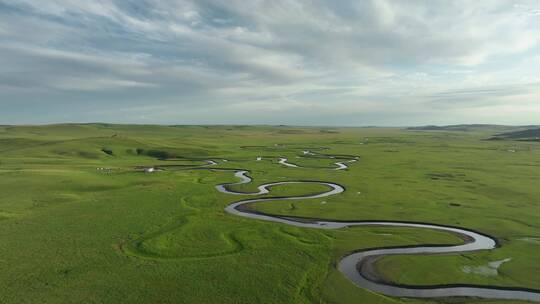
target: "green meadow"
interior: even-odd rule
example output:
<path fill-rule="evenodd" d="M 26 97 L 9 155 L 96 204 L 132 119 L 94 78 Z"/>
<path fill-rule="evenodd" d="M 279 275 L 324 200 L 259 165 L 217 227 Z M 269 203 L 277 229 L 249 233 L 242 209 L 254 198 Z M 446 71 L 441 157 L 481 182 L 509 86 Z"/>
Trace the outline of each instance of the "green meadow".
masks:
<path fill-rule="evenodd" d="M 341 220 L 381 220 L 414 221 L 457 226 L 482 232 L 496 238 L 501 246 L 493 251 L 448 255 L 388 256 L 377 260 L 376 270 L 386 281 L 412 285 L 454 284 L 459 283 L 540 289 L 540 143 L 534 140 L 490 139 L 495 135 L 515 128 L 495 126 L 482 126 L 453 130 L 410 130 L 394 128 L 330 128 L 273 126 L 175 126 L 84 124 L 65 124 L 42 126 L 0 126 L 0 303 L 365 303 L 370 304 L 405 303 L 514 303 L 518 302 L 461 298 L 424 300 L 391 298 L 357 288 L 335 269 L 339 258 L 352 251 L 366 248 L 423 244 L 458 244 L 463 241 L 451 234 L 421 229 L 372 227 L 353 228 L 331 231 L 305 229 L 233 216 L 223 211 L 227 205 L 244 197 L 219 193 L 214 185 L 239 181 L 231 171 L 211 171 L 212 168 L 246 169 L 254 179 L 252 183 L 234 186 L 237 191 L 255 191 L 260 184 L 276 181 L 317 180 L 338 183 L 347 188 L 343 194 L 319 199 L 264 202 L 250 207 L 267 213 Z M 267 197 L 310 194 L 328 190 L 320 184 L 275 186 Z M 303 151 L 308 149 L 318 153 L 356 155 L 361 158 L 346 170 L 336 171 L 331 158 L 304 157 Z M 278 163 L 279 156 L 306 168 L 286 167 Z M 144 173 L 140 167 L 160 166 L 164 171 Z M 207 160 L 217 161 L 217 166 L 199 169 Z M 493 262 L 507 260 L 495 268 Z"/>

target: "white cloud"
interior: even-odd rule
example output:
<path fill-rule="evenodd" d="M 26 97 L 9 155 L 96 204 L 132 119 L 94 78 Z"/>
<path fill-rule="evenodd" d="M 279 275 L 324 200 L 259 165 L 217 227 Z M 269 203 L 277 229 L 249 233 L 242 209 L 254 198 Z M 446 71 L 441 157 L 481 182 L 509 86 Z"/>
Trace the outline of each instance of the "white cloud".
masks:
<path fill-rule="evenodd" d="M 303 123 L 316 123 L 326 114 L 346 124 L 359 122 L 352 115 L 372 115 L 382 124 L 401 124 L 408 121 L 394 121 L 398 112 L 409 113 L 421 124 L 452 113 L 451 119 L 458 120 L 471 116 L 463 112 L 481 107 L 487 118 L 492 107 L 493 119 L 500 119 L 497 113 L 501 107 L 517 105 L 512 100 L 533 100 L 538 96 L 540 23 L 538 16 L 540 5 L 535 1 L 466 1 L 438 2 L 385 0 L 359 1 L 302 0 L 248 1 L 233 0 L 228 2 L 173 0 L 120 1 L 30 0 L 4 0 L 0 15 L 0 77 L 1 97 L 33 102 L 37 95 L 53 104 L 67 100 L 84 103 L 89 99 L 108 100 L 101 105 L 113 110 L 139 109 L 149 102 L 170 119 L 198 119 L 209 124 L 215 119 L 235 121 L 240 117 L 270 121 L 272 117 L 261 114 L 262 110 L 293 119 L 286 111 L 297 112 Z M 523 111 L 509 111 L 514 122 L 531 120 Z M 185 107 L 182 114 L 170 110 Z M 160 117 L 159 112 L 145 117 Z"/>

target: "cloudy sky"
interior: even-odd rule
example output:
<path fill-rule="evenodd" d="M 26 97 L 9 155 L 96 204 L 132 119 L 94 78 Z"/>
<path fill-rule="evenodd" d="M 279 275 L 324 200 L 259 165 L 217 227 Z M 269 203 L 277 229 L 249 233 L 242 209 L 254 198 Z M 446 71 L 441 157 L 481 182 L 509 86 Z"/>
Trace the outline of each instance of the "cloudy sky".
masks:
<path fill-rule="evenodd" d="M 540 124 L 540 1 L 524 1 L 412 1 L 257 0 L 197 1 L 169 0 L 0 0 L 0 124 L 71 122 L 97 122 L 184 124 L 225 124 L 372 125 L 409 125 L 471 123 Z"/>

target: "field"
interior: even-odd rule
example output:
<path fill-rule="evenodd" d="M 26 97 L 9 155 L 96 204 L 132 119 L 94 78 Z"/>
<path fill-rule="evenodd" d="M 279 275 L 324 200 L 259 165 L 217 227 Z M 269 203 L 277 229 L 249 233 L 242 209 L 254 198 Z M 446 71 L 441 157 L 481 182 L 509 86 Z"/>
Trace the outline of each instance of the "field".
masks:
<path fill-rule="evenodd" d="M 224 207 L 240 198 L 215 191 L 216 184 L 237 181 L 231 172 L 197 169 L 214 159 L 218 164 L 210 168 L 240 168 L 249 170 L 254 182 L 234 187 L 239 191 L 253 191 L 262 183 L 292 180 L 323 180 L 345 185 L 347 192 L 319 200 L 299 200 L 256 204 L 251 208 L 268 213 L 340 220 L 387 220 L 427 222 L 468 228 L 496 237 L 501 247 L 491 251 L 453 255 L 391 256 L 377 260 L 376 271 L 388 281 L 411 285 L 453 284 L 460 283 L 540 289 L 540 169 L 540 144 L 537 140 L 489 139 L 502 132 L 517 130 L 496 126 L 475 126 L 457 130 L 435 129 L 410 130 L 394 128 L 312 128 L 277 126 L 165 126 L 86 124 L 42 126 L 0 126 L 0 303 L 431 303 L 514 303 L 518 302 L 472 299 L 445 299 L 427 300 L 390 298 L 357 288 L 336 270 L 335 264 L 345 253 L 364 248 L 424 244 L 456 244 L 462 242 L 455 235 L 421 229 L 368 227 L 324 231 L 236 217 L 224 212 Z M 331 159 L 302 157 L 306 149 L 328 154 L 358 155 L 360 159 L 346 170 L 334 171 Z M 285 185 L 274 187 L 268 196 L 298 195 L 325 191 L 321 185 Z M 288 167 L 277 163 L 280 156 L 305 168 Z M 161 166 L 164 170 L 145 174 L 140 167 Z M 498 268 L 489 263 L 503 261 Z"/>

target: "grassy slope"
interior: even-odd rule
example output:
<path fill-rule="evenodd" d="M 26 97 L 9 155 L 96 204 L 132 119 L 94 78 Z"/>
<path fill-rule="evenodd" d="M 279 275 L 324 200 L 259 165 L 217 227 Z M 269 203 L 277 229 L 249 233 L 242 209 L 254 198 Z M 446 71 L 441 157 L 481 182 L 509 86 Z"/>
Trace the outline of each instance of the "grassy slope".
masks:
<path fill-rule="evenodd" d="M 112 303 L 292 303 L 322 302 L 328 303 L 370 303 L 432 303 L 428 301 L 391 299 L 356 288 L 342 277 L 333 266 L 340 256 L 354 249 L 420 243 L 458 243 L 452 235 L 413 229 L 363 228 L 326 232 L 237 218 L 224 213 L 222 208 L 239 197 L 216 193 L 214 184 L 235 181 L 231 173 L 200 170 L 173 170 L 147 175 L 131 170 L 135 165 L 169 163 L 138 153 L 137 149 L 163 151 L 178 157 L 228 159 L 221 167 L 250 168 L 255 184 L 237 186 L 238 190 L 253 191 L 258 184 L 271 181 L 305 179 L 339 182 L 348 188 L 344 194 L 324 199 L 325 203 L 313 200 L 258 204 L 255 208 L 269 212 L 339 219 L 385 219 L 426 221 L 468 227 L 496 236 L 505 247 L 493 252 L 457 256 L 393 257 L 380 260 L 380 271 L 392 280 L 407 283 L 479 283 L 540 288 L 540 259 L 534 254 L 540 247 L 540 243 L 520 240 L 540 236 L 535 215 L 540 211 L 538 181 L 540 147 L 536 143 L 483 141 L 489 132 L 416 132 L 393 129 L 344 128 L 337 133 L 315 128 L 118 126 L 117 125 L 61 125 L 34 127 L 0 127 L 0 262 L 2 266 L 0 303 L 54 303 L 63 302 Z M 295 159 L 304 147 L 329 147 L 323 153 L 354 154 L 363 157 L 347 171 L 280 167 L 277 156 L 289 157 L 291 162 L 312 166 L 331 166 L 332 160 Z M 462 273 L 461 266 L 480 264 L 506 257 L 514 259 L 502 266 L 500 276 L 490 277 Z M 320 185 L 275 187 L 273 195 L 294 195 L 324 190 Z M 432 272 L 427 266 L 444 264 L 444 271 Z M 258 162 L 253 160 L 258 156 L 274 157 Z M 113 151 L 113 155 L 104 154 L 103 147 Z"/>

